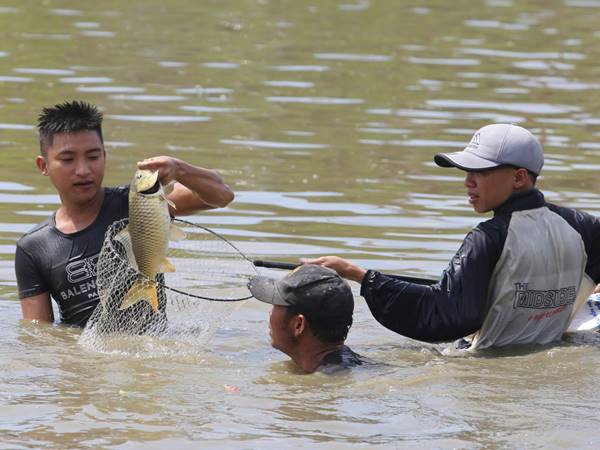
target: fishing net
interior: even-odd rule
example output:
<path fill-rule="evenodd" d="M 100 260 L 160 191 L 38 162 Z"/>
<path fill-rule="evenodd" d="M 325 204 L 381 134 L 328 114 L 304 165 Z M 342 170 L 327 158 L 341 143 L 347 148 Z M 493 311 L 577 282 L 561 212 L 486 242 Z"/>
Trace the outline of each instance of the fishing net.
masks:
<path fill-rule="evenodd" d="M 233 311 L 252 296 L 247 288 L 247 282 L 256 272 L 254 265 L 235 245 L 211 230 L 193 223 L 176 219 L 172 222 L 187 234 L 184 240 L 169 242 L 167 257 L 175 267 L 175 272 L 158 274 L 153 281 L 136 269 L 129 261 L 134 259 L 130 241 L 117 234 L 127 226 L 128 220 L 124 219 L 112 224 L 107 231 L 97 265 L 97 287 L 100 301 L 78 340 L 83 346 L 99 352 L 135 355 L 170 353 L 195 353 L 203 347 Z M 158 294 L 158 311 L 153 310 L 149 302 L 142 300 L 122 310 L 123 299 L 131 289 L 142 289 L 149 286 L 155 286 Z"/>

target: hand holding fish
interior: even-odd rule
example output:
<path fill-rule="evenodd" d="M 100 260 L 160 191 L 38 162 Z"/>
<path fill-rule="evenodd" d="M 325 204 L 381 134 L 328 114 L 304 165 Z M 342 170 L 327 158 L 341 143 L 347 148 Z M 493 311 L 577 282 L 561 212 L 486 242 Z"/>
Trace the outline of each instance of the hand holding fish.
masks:
<path fill-rule="evenodd" d="M 137 163 L 139 169 L 158 171 L 160 183 L 166 187 L 171 181 L 176 181 L 174 189 L 168 196 L 176 208 L 171 210 L 171 214 L 184 215 L 201 210 L 227 206 L 233 199 L 234 195 L 230 188 L 224 183 L 220 175 L 213 170 L 191 165 L 179 159 L 167 156 L 158 156 L 146 159 Z"/>
<path fill-rule="evenodd" d="M 155 156 L 157 157 L 148 158 L 141 161 L 137 162 L 138 169 L 154 171 L 158 171 L 158 178 L 162 186 L 166 186 L 172 181 L 177 181 L 177 176 L 178 168 L 183 162 L 180 160 L 172 157 L 164 156 Z"/>

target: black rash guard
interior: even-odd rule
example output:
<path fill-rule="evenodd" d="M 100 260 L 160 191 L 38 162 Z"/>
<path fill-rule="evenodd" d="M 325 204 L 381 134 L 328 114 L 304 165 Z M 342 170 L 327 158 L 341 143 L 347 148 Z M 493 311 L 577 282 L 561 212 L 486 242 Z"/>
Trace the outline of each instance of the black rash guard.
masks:
<path fill-rule="evenodd" d="M 63 323 L 84 327 L 99 301 L 96 286 L 96 265 L 102 246 L 106 230 L 114 222 L 128 217 L 128 198 L 129 186 L 105 188 L 102 207 L 95 221 L 85 229 L 71 234 L 62 233 L 55 227 L 55 213 L 50 217 L 20 238 L 17 244 L 15 259 L 15 268 L 20 300 L 48 292 L 58 305 Z"/>
<path fill-rule="evenodd" d="M 316 371 L 326 374 L 331 374 L 346 369 L 361 365 L 368 362 L 358 354 L 352 351 L 348 346 L 344 345 L 336 350 L 327 354 L 321 361 Z"/>
<path fill-rule="evenodd" d="M 514 194 L 494 212 L 494 218 L 481 223 L 469 232 L 438 283 L 428 286 L 405 282 L 393 276 L 369 270 L 362 281 L 361 292 L 376 320 L 389 329 L 410 338 L 428 342 L 449 341 L 467 336 L 480 329 L 487 313 L 487 304 L 488 289 L 493 272 L 503 250 L 511 218 L 512 212 L 544 207 L 560 216 L 575 230 L 579 233 L 584 244 L 587 257 L 585 272 L 596 283 L 600 282 L 600 219 L 583 212 L 546 203 L 540 190 L 534 189 L 520 194 Z M 532 239 L 535 239 L 535 230 L 532 230 Z"/>

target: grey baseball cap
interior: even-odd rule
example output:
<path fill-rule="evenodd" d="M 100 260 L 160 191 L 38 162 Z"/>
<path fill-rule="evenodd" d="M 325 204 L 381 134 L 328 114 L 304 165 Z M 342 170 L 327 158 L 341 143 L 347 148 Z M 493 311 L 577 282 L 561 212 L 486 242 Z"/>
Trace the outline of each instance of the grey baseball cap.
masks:
<path fill-rule="evenodd" d="M 542 146 L 534 135 L 526 129 L 516 125 L 508 124 L 492 124 L 480 128 L 473 136 L 470 142 L 464 150 L 459 152 L 436 154 L 434 158 L 435 163 L 442 167 L 456 167 L 463 170 L 481 170 L 506 165 L 524 168 L 538 176 L 543 166 L 544 159 Z"/>
<path fill-rule="evenodd" d="M 312 264 L 303 264 L 284 277 L 278 280 L 261 276 L 253 277 L 248 284 L 250 291 L 255 298 L 266 303 L 294 308 L 298 312 L 306 315 L 311 320 L 324 320 L 334 323 L 352 323 L 354 303 L 353 295 L 349 284 L 332 269 Z"/>

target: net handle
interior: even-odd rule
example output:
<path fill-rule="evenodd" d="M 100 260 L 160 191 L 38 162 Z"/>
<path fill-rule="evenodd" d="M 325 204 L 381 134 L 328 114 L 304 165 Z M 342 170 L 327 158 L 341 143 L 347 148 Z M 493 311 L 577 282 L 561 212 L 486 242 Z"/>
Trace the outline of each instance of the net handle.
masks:
<path fill-rule="evenodd" d="M 279 269 L 288 270 L 293 270 L 300 266 L 301 264 L 286 263 L 280 262 L 261 260 L 254 260 L 253 262 L 255 266 L 260 267 Z M 429 279 L 417 277 L 413 277 L 401 275 L 391 275 L 391 277 L 403 281 L 421 285 L 432 285 L 437 283 L 438 281 L 433 279 Z"/>

